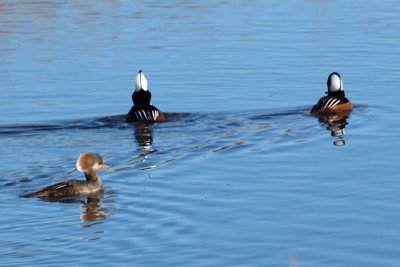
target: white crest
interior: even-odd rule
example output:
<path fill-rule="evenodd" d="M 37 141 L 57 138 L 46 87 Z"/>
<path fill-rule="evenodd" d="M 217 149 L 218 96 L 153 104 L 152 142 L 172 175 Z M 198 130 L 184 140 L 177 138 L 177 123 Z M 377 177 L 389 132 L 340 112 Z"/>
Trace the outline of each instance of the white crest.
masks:
<path fill-rule="evenodd" d="M 139 71 L 139 72 L 136 77 L 135 83 L 136 91 L 138 91 L 142 89 L 146 91 L 148 90 L 147 84 L 147 80 L 144 75 L 142 71 Z"/>
<path fill-rule="evenodd" d="M 85 169 L 82 168 L 84 167 L 80 165 L 82 165 L 83 157 L 85 157 L 86 153 L 83 153 L 82 155 L 81 153 L 76 163 L 76 167 L 78 171 L 83 172 L 85 172 Z"/>
<path fill-rule="evenodd" d="M 334 74 L 332 74 L 330 78 L 330 82 L 329 91 L 332 92 L 343 91 L 343 83 L 341 79 L 338 75 Z"/>

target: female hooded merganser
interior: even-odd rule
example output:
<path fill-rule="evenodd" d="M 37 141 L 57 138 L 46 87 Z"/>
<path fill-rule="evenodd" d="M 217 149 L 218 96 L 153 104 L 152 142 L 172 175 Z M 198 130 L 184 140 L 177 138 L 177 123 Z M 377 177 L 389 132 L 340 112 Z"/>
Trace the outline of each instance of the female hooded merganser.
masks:
<path fill-rule="evenodd" d="M 76 166 L 79 171 L 83 172 L 86 178 L 86 181 L 80 180 L 70 180 L 58 183 L 47 187 L 39 191 L 21 196 L 26 197 L 58 198 L 78 196 L 87 196 L 95 194 L 101 192 L 103 189 L 103 184 L 101 179 L 96 172 L 101 169 L 109 168 L 110 166 L 104 163 L 102 158 L 99 154 L 95 153 L 85 153 L 81 154 L 77 161 Z"/>
<path fill-rule="evenodd" d="M 165 118 L 164 114 L 159 111 L 156 107 L 151 104 L 151 94 L 147 87 L 147 81 L 142 71 L 140 69 L 136 77 L 135 85 L 136 89 L 132 95 L 132 98 L 134 105 L 130 110 L 126 117 L 129 122 L 136 122 L 140 121 L 147 122 L 160 122 L 166 119 Z"/>
<path fill-rule="evenodd" d="M 352 109 L 352 105 L 349 100 L 345 96 L 343 88 L 343 82 L 338 72 L 332 72 L 329 76 L 327 82 L 328 91 L 327 93 L 328 95 L 321 98 L 316 105 L 313 106 L 311 110 L 311 114 L 328 113 L 333 113 L 350 112 Z"/>

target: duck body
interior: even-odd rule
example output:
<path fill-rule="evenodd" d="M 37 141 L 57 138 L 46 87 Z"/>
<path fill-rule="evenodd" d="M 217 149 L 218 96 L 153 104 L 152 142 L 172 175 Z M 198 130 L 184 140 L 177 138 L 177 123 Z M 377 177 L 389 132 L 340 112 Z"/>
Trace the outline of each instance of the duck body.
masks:
<path fill-rule="evenodd" d="M 44 188 L 36 192 L 31 193 L 23 195 L 21 197 L 30 198 L 34 197 L 49 198 L 60 198 L 78 196 L 88 196 L 102 192 L 104 188 L 101 178 L 97 174 L 97 170 L 111 167 L 104 163 L 102 158 L 99 154 L 95 153 L 85 153 L 80 155 L 76 164 L 78 171 L 84 172 L 86 180 L 69 180 L 58 183 Z"/>
<path fill-rule="evenodd" d="M 161 111 L 151 104 L 151 94 L 147 87 L 147 80 L 144 75 L 141 69 L 136 76 L 135 85 L 136 89 L 132 95 L 132 100 L 134 104 L 128 113 L 126 117 L 127 121 L 132 122 L 160 122 L 165 120 L 165 115 Z"/>
<path fill-rule="evenodd" d="M 338 72 L 332 72 L 329 76 L 327 81 L 327 85 L 328 89 L 327 96 L 320 98 L 318 102 L 313 106 L 311 110 L 311 114 L 318 114 L 322 113 L 325 114 L 330 113 L 347 112 L 351 112 L 352 108 L 351 102 L 345 97 L 345 93 L 343 89 L 343 82 Z"/>
<path fill-rule="evenodd" d="M 344 96 L 344 91 L 342 95 L 338 94 L 334 96 L 333 94 L 322 97 L 311 109 L 311 113 L 325 112 L 329 113 L 330 112 L 338 112 L 351 111 L 352 109 L 352 105 L 350 101 Z"/>
<path fill-rule="evenodd" d="M 133 106 L 130 110 L 126 117 L 128 121 L 135 122 L 141 121 L 144 122 L 160 122 L 165 120 L 165 118 L 164 114 L 159 111 L 155 106 L 151 105 L 146 105 L 148 106 Z"/>
<path fill-rule="evenodd" d="M 101 179 L 95 182 L 91 181 L 75 180 L 70 180 L 62 182 L 46 187 L 39 191 L 32 193 L 24 195 L 21 197 L 31 198 L 31 197 L 54 198 L 58 198 L 80 196 L 88 196 L 102 192 L 104 188 Z"/>

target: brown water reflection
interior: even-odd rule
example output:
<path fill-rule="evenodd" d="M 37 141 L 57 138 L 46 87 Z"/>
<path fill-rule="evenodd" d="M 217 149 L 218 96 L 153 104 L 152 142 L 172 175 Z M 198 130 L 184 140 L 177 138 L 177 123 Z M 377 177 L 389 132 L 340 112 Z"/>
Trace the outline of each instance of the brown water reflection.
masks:
<path fill-rule="evenodd" d="M 333 114 L 321 116 L 319 116 L 319 122 L 325 124 L 326 128 L 330 133 L 332 137 L 337 137 L 337 139 L 332 143 L 336 146 L 343 146 L 345 145 L 345 141 L 344 137 L 345 133 L 345 129 L 348 124 L 347 120 L 350 116 L 351 111 L 346 111 L 348 112 L 342 112 L 337 114 Z"/>

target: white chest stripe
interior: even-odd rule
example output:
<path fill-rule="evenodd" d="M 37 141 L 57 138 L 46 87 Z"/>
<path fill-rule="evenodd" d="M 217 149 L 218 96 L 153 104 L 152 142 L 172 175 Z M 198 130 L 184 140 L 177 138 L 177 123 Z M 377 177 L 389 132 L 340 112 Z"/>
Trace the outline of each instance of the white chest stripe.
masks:
<path fill-rule="evenodd" d="M 321 106 L 326 107 L 332 107 L 338 105 L 340 103 L 340 99 L 337 99 L 331 98 L 329 99 Z"/>
<path fill-rule="evenodd" d="M 330 105 L 330 103 L 335 99 L 328 99 L 326 103 L 325 102 L 324 107 L 329 107 Z"/>
<path fill-rule="evenodd" d="M 143 110 L 141 112 L 144 118 L 144 120 L 149 120 L 149 117 L 147 112 Z"/>
<path fill-rule="evenodd" d="M 333 101 L 332 102 L 329 107 L 331 107 L 336 105 L 341 101 L 337 99 Z"/>
<path fill-rule="evenodd" d="M 153 119 L 154 120 L 156 120 L 159 114 L 160 113 L 156 110 L 154 110 L 152 111 Z"/>
<path fill-rule="evenodd" d="M 156 120 L 159 115 L 159 111 L 155 110 L 150 111 L 138 110 L 140 111 L 136 111 L 135 114 L 137 118 L 143 121 L 156 121 Z"/>
<path fill-rule="evenodd" d="M 138 111 L 136 112 L 135 113 L 136 117 L 140 119 L 140 120 L 144 120 L 141 115 L 141 113 L 142 112 Z"/>

